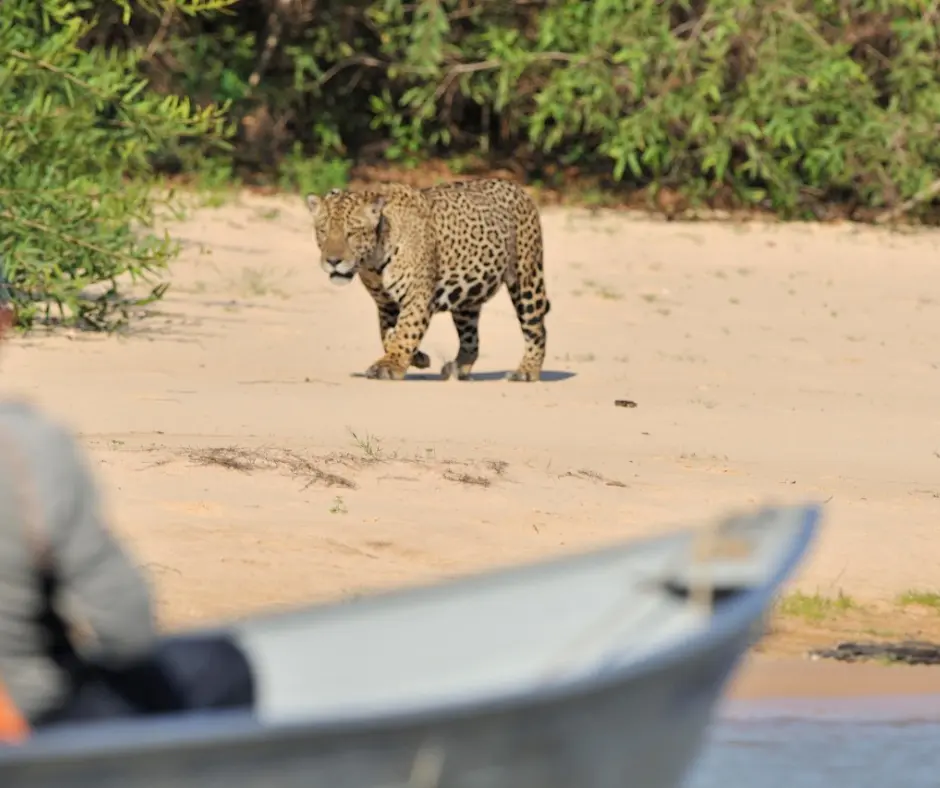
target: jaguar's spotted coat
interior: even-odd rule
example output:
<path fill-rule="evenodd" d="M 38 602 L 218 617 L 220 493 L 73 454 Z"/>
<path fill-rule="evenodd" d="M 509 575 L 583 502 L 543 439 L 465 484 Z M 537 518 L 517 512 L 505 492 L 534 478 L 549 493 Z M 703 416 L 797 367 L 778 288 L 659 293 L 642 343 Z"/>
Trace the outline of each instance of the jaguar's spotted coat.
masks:
<path fill-rule="evenodd" d="M 525 191 L 514 183 L 497 179 L 480 179 L 418 189 L 400 185 L 382 185 L 359 191 L 333 190 L 324 196 L 308 195 L 305 202 L 311 211 L 323 269 L 334 283 L 346 284 L 358 275 L 377 304 L 384 355 L 365 373 L 370 378 L 402 379 L 409 365 L 427 369 L 431 359 L 418 349 L 434 312 L 450 311 L 460 340 L 456 359 L 444 365 L 441 377 L 467 379 L 479 353 L 478 321 L 482 307 L 505 281 L 524 336 L 525 350 L 521 363 L 507 378 L 517 381 L 538 381 L 546 351 L 545 317 L 551 308 L 544 282 L 542 230 L 537 208 Z"/>

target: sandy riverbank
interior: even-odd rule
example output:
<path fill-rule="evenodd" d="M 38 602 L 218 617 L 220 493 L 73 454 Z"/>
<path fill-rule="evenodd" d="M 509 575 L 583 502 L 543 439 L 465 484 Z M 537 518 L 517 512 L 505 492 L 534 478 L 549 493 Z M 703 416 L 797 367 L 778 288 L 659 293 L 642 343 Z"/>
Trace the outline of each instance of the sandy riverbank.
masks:
<path fill-rule="evenodd" d="M 733 679 L 729 688 L 729 698 L 744 700 L 790 698 L 833 698 L 863 696 L 894 696 L 936 694 L 940 693 L 940 670 L 933 666 L 886 666 L 874 663 L 847 664 L 830 661 L 813 661 L 796 657 L 750 655 Z"/>
<path fill-rule="evenodd" d="M 743 694 L 793 687 L 798 672 L 816 692 L 850 679 L 853 669 L 767 660 L 855 633 L 930 634 L 940 623 L 936 610 L 898 611 L 891 602 L 904 591 L 940 587 L 940 278 L 936 270 L 940 233 L 903 235 L 845 226 L 679 224 L 560 209 L 544 211 L 548 286 L 552 302 L 545 381 L 513 385 L 493 378 L 516 365 L 522 350 L 521 334 L 505 293 L 483 311 L 479 381 L 381 383 L 355 377 L 381 354 L 374 308 L 362 287 L 331 288 L 319 268 L 301 200 L 244 196 L 232 205 L 201 211 L 172 229 L 187 247 L 172 273 L 173 287 L 155 315 L 126 338 L 32 337 L 14 342 L 3 361 L 5 389 L 34 399 L 79 430 L 100 472 L 110 514 L 156 582 L 164 620 L 174 627 L 273 605 L 349 595 L 644 535 L 744 504 L 809 498 L 828 501 L 824 534 L 792 588 L 825 595 L 846 594 L 865 608 L 837 621 L 788 618 L 764 644 L 758 667 L 743 673 Z M 448 316 L 438 316 L 423 346 L 437 368 L 455 353 L 456 339 Z M 940 674 L 868 666 L 860 690 L 878 681 L 936 681 Z M 613 407 L 619 397 L 637 401 L 635 410 Z M 232 469 L 230 450 L 252 469 Z M 308 485 L 313 466 L 325 473 Z"/>

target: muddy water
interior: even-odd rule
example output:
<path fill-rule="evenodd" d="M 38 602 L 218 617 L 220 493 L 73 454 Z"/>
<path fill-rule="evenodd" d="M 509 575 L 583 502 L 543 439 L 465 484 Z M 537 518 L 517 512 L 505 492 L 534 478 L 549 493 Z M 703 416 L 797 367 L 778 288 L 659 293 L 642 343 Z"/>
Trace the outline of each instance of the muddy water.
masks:
<path fill-rule="evenodd" d="M 911 697 L 729 702 L 721 709 L 709 735 L 709 743 L 684 788 L 940 788 L 940 694 Z"/>

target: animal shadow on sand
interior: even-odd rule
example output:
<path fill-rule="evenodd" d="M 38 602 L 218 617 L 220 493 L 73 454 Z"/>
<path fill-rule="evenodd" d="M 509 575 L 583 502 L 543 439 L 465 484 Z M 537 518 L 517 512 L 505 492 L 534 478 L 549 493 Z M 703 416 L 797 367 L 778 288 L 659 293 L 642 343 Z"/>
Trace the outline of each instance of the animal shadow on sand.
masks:
<path fill-rule="evenodd" d="M 472 372 L 467 382 L 480 382 L 505 381 L 509 371 Z M 539 383 L 554 383 L 569 379 L 575 376 L 576 372 L 553 370 L 542 370 Z M 457 382 L 455 378 L 453 381 L 444 381 L 438 373 L 428 373 L 424 372 L 416 373 L 409 372 L 405 376 L 404 381 L 425 381 L 448 382 Z M 351 377 L 365 379 L 366 375 L 362 372 L 351 373 Z"/>

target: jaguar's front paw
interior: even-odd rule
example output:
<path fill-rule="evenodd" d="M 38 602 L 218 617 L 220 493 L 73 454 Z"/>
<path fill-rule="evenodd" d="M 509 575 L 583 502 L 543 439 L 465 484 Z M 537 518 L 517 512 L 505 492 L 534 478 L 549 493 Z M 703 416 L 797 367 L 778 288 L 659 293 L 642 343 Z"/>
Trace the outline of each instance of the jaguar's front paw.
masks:
<path fill-rule="evenodd" d="M 365 374 L 366 378 L 384 380 L 402 380 L 405 376 L 406 370 L 400 367 L 390 360 L 382 358 L 378 361 L 368 368 Z"/>
<path fill-rule="evenodd" d="M 440 375 L 443 380 L 449 380 L 455 377 L 459 380 L 465 381 L 470 379 L 471 369 L 470 365 L 459 365 L 456 361 L 452 360 L 443 365 Z"/>
<path fill-rule="evenodd" d="M 540 380 L 540 369 L 531 369 L 521 368 L 511 372 L 506 375 L 506 380 L 514 382 L 534 382 Z"/>

